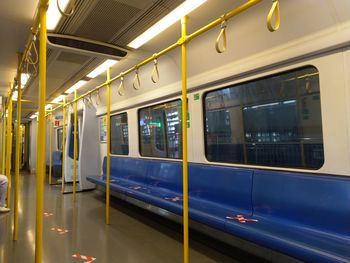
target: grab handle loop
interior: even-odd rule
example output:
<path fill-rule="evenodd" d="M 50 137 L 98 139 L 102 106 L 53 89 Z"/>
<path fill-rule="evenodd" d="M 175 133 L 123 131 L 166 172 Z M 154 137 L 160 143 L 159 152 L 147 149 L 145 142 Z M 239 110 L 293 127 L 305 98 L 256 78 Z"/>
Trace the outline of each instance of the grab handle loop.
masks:
<path fill-rule="evenodd" d="M 125 94 L 124 82 L 124 78 L 122 75 L 121 80 L 121 81 L 117 91 L 119 92 L 117 93 L 121 96 L 124 96 Z"/>
<path fill-rule="evenodd" d="M 137 67 L 135 71 L 135 76 L 133 82 L 133 87 L 135 90 L 139 90 L 140 86 L 140 84 L 139 71 Z"/>
<path fill-rule="evenodd" d="M 95 102 L 97 106 L 99 105 L 101 100 L 100 96 L 99 89 L 97 91 L 96 98 L 96 102 Z"/>
<path fill-rule="evenodd" d="M 93 103 L 92 98 L 92 94 L 90 93 L 87 100 L 88 100 L 88 104 L 92 107 L 94 106 Z"/>
<path fill-rule="evenodd" d="M 154 60 L 154 65 L 153 70 L 151 75 L 151 79 L 153 83 L 156 83 L 160 80 L 160 76 L 158 68 L 158 62 L 156 57 Z"/>
<path fill-rule="evenodd" d="M 37 64 L 39 60 L 39 57 L 37 48 L 35 44 L 35 38 L 36 40 L 35 35 L 29 46 L 26 56 L 27 60 L 29 60 L 29 57 L 31 61 L 29 62 L 32 64 Z M 35 60 L 33 62 L 31 51 L 32 47 L 33 48 L 35 56 Z"/>
<path fill-rule="evenodd" d="M 227 25 L 227 21 L 225 20 L 223 20 L 221 24 L 221 29 L 219 34 L 216 40 L 215 48 L 218 53 L 222 53 L 226 51 L 227 45 L 226 29 Z M 220 48 L 220 40 L 222 40 L 222 45 Z"/>
<path fill-rule="evenodd" d="M 64 12 L 61 8 L 59 2 L 59 0 L 56 0 L 57 7 L 59 11 L 62 16 L 69 17 L 73 15 L 75 11 L 76 4 L 76 0 L 71 0 L 73 1 L 72 8 L 71 12 L 69 13 Z"/>
<path fill-rule="evenodd" d="M 280 15 L 279 0 L 273 0 L 273 3 L 271 8 L 268 14 L 267 19 L 267 26 L 270 32 L 273 32 L 279 29 L 280 25 Z M 272 16 L 275 15 L 275 22 L 273 26 L 272 22 Z"/>
<path fill-rule="evenodd" d="M 38 72 L 36 64 L 32 63 L 31 58 L 28 58 L 25 60 L 26 64 L 26 73 L 27 73 L 32 76 L 36 76 Z M 33 72 L 31 72 L 32 70 L 31 71 L 29 67 L 31 66 L 33 68 Z"/>

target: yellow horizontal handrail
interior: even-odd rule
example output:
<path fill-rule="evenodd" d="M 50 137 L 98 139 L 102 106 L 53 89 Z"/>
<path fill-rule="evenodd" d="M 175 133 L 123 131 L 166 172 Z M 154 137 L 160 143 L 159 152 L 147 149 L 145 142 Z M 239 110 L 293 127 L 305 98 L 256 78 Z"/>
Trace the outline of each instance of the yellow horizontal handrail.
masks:
<path fill-rule="evenodd" d="M 39 102 L 35 100 L 21 99 L 21 102 L 28 103 L 37 103 Z M 63 105 L 63 104 L 62 102 L 46 101 L 45 104 L 50 104 Z"/>

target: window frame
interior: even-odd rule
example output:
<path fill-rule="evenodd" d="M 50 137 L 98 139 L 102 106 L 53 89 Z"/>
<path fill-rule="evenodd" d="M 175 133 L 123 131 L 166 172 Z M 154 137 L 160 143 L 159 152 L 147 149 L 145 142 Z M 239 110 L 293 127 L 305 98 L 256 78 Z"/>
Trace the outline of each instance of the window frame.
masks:
<path fill-rule="evenodd" d="M 64 128 L 63 126 L 59 126 L 58 128 L 57 126 L 56 133 L 56 138 L 57 142 L 56 147 L 57 151 L 62 151 L 63 149 L 63 128 Z M 60 131 L 62 131 L 61 146 L 60 148 L 59 146 L 59 140 L 60 142 L 59 137 Z"/>
<path fill-rule="evenodd" d="M 180 97 L 176 97 L 170 100 L 165 100 L 157 103 L 151 104 L 147 104 L 146 106 L 137 109 L 137 117 L 138 137 L 138 150 L 139 156 L 143 158 L 162 159 L 178 161 L 182 161 L 182 145 L 181 148 L 181 156 L 180 158 L 166 157 L 143 155 L 141 150 L 142 144 L 141 128 L 140 123 L 140 114 L 141 110 L 168 103 L 179 101 L 182 109 L 182 100 Z M 167 130 L 165 130 L 165 141 L 167 141 Z M 179 116 L 180 122 L 181 120 L 181 113 Z M 182 136 L 181 138 L 181 145 L 182 143 Z M 180 128 L 182 129 L 181 126 L 180 124 Z M 182 135 L 182 130 L 181 133 Z"/>
<path fill-rule="evenodd" d="M 109 148 L 110 155 L 117 156 L 129 156 L 130 154 L 130 138 L 129 123 L 129 119 L 128 112 L 126 111 L 122 111 L 124 112 L 120 112 L 110 115 L 110 123 L 112 123 L 112 120 L 111 120 L 113 116 L 121 115 L 122 114 L 126 114 L 126 118 L 128 127 L 128 153 L 126 154 L 120 154 L 112 153 L 112 130 L 111 128 L 110 135 L 110 150 Z"/>
<path fill-rule="evenodd" d="M 322 112 L 321 89 L 321 85 L 320 70 L 315 65 L 311 64 L 306 64 L 294 67 L 279 71 L 275 71 L 270 74 L 256 74 L 260 76 L 255 78 L 252 76 L 245 80 L 234 82 L 230 82 L 226 84 L 218 86 L 212 89 L 205 90 L 201 95 L 201 100 L 202 104 L 201 108 L 202 112 L 202 122 L 204 149 L 204 156 L 205 160 L 209 163 L 214 163 L 222 165 L 229 165 L 243 167 L 254 167 L 274 170 L 277 169 L 301 171 L 304 170 L 310 172 L 318 171 L 323 168 L 326 162 L 326 155 L 324 146 L 325 142 L 323 122 Z M 217 91 L 235 87 L 245 85 L 252 82 L 257 82 L 263 79 L 271 78 L 294 71 L 306 69 L 307 68 L 313 68 L 317 71 L 318 75 L 318 84 L 320 103 L 320 110 L 321 122 L 320 124 L 322 133 L 323 159 L 322 165 L 316 168 L 310 167 L 304 167 L 282 166 L 261 164 L 233 162 L 213 161 L 208 159 L 208 146 L 207 142 L 206 121 L 207 114 L 206 113 L 206 105 L 205 100 L 208 94 Z"/>

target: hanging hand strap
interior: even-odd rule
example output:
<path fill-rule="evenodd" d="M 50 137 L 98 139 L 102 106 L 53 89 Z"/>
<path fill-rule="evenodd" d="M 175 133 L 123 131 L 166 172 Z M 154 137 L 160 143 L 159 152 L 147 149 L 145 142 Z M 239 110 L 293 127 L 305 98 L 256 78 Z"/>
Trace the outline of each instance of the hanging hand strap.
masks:
<path fill-rule="evenodd" d="M 137 67 L 135 71 L 135 76 L 133 82 L 133 87 L 135 90 L 139 90 L 140 86 L 140 84 L 139 71 Z"/>
<path fill-rule="evenodd" d="M 219 34 L 216 40 L 215 48 L 218 53 L 222 53 L 226 51 L 227 45 L 227 41 L 226 32 L 227 22 L 225 21 L 227 20 L 223 20 L 221 24 L 221 29 Z M 222 40 L 222 45 L 220 48 L 220 40 Z M 224 17 L 222 18 L 224 19 Z"/>
<path fill-rule="evenodd" d="M 124 82 L 124 78 L 122 75 L 121 80 L 121 81 L 117 91 L 119 92 L 117 93 L 121 96 L 124 96 L 125 94 Z"/>
<path fill-rule="evenodd" d="M 59 0 L 56 0 L 57 7 L 59 11 L 62 16 L 69 17 L 73 15 L 75 11 L 76 4 L 76 0 L 72 0 L 73 2 L 72 1 L 73 5 L 72 3 L 72 9 L 70 13 L 67 13 L 62 10 L 59 3 Z"/>
<path fill-rule="evenodd" d="M 151 79 L 153 83 L 157 83 L 159 81 L 160 77 L 159 71 L 158 68 L 158 62 L 156 57 L 154 60 L 154 65 L 153 70 L 151 75 Z"/>
<path fill-rule="evenodd" d="M 100 95 L 99 91 L 100 92 L 99 88 L 97 91 L 96 98 L 96 102 L 95 102 L 97 106 L 99 105 L 101 100 Z"/>
<path fill-rule="evenodd" d="M 279 29 L 280 25 L 280 15 L 279 0 L 273 0 L 273 3 L 271 8 L 267 17 L 267 26 L 270 32 L 273 32 Z M 272 16 L 275 15 L 275 22 L 273 26 L 272 22 Z"/>

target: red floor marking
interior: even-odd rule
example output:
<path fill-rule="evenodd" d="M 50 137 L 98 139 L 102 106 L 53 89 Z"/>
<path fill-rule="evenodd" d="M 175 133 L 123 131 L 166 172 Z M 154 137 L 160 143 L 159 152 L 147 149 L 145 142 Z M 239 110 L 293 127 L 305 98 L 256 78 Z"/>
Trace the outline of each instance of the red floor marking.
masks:
<path fill-rule="evenodd" d="M 135 190 L 146 189 L 146 188 L 139 186 L 131 186 L 128 188 Z"/>
<path fill-rule="evenodd" d="M 240 223 L 253 222 L 258 222 L 258 220 L 256 219 L 245 218 L 243 215 L 238 215 L 234 217 L 230 216 L 226 216 L 227 219 L 236 220 L 240 222 Z"/>
<path fill-rule="evenodd" d="M 52 231 L 56 231 L 61 235 L 69 232 L 70 231 L 66 230 L 56 227 L 51 228 Z"/>
<path fill-rule="evenodd" d="M 52 213 L 46 213 L 45 211 L 44 216 L 47 217 L 52 216 L 54 214 Z"/>
<path fill-rule="evenodd" d="M 83 263 L 90 263 L 96 260 L 97 259 L 90 256 L 88 256 L 80 255 L 78 252 L 77 254 L 73 254 L 72 256 L 73 258 L 87 260 Z"/>
<path fill-rule="evenodd" d="M 182 199 L 182 197 L 177 196 L 175 197 L 165 197 L 166 200 L 169 200 L 173 202 L 181 201 Z"/>
<path fill-rule="evenodd" d="M 142 188 L 141 186 L 130 186 L 129 188 L 131 189 L 138 190 Z"/>

